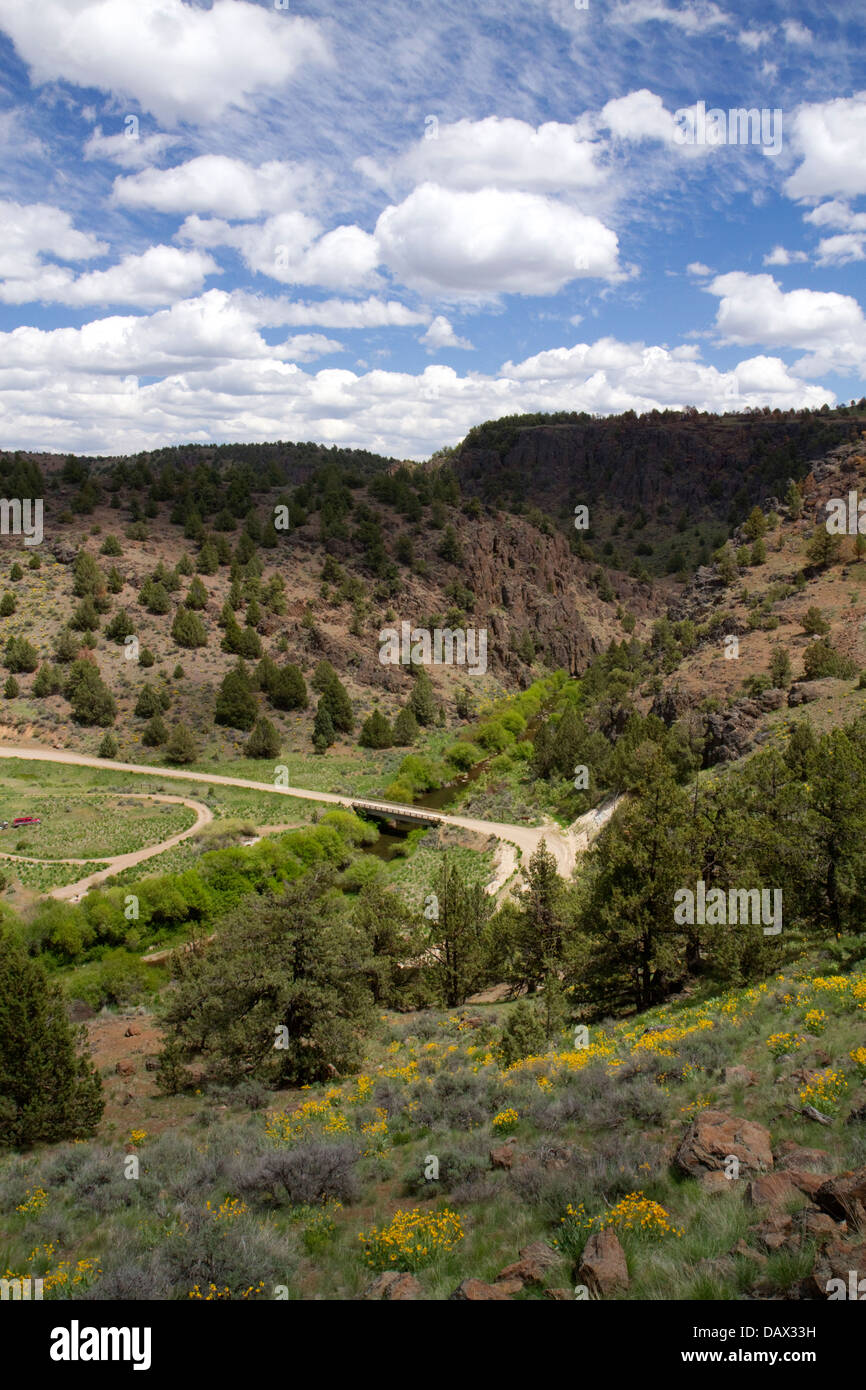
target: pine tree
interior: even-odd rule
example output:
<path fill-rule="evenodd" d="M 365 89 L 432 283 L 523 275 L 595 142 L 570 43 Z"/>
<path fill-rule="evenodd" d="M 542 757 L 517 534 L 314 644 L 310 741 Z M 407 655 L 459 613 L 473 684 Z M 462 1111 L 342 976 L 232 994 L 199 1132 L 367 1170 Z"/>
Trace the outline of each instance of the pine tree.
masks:
<path fill-rule="evenodd" d="M 407 706 L 397 714 L 393 727 L 393 742 L 396 747 L 403 747 L 413 745 L 418 735 L 419 729 L 418 721 L 411 709 Z"/>
<path fill-rule="evenodd" d="M 492 901 L 479 884 L 468 884 L 462 878 L 456 866 L 451 864 L 445 853 L 434 888 L 438 914 L 431 923 L 429 947 L 433 961 L 431 976 L 438 1000 L 446 1008 L 458 1007 L 484 983 L 485 961 L 484 936 L 486 925 L 492 911 Z"/>
<path fill-rule="evenodd" d="M 180 606 L 175 615 L 171 630 L 171 635 L 176 644 L 187 649 L 202 647 L 207 645 L 207 632 L 199 616 L 194 612 L 184 606 Z"/>
<path fill-rule="evenodd" d="M 208 600 L 208 593 L 200 578 L 196 575 L 191 582 L 185 600 L 185 604 L 188 609 L 200 611 L 206 607 Z"/>
<path fill-rule="evenodd" d="M 14 614 L 17 604 L 15 597 L 10 591 L 5 591 L 0 599 L 0 616 L 6 617 Z"/>
<path fill-rule="evenodd" d="M 279 733 L 271 721 L 264 717 L 260 717 L 256 721 L 246 745 L 246 755 L 252 758 L 275 759 L 279 755 L 281 743 Z"/>
<path fill-rule="evenodd" d="M 413 689 L 409 698 L 408 707 L 412 712 L 419 724 L 426 727 L 432 725 L 436 718 L 436 708 L 432 683 L 428 674 L 423 667 L 413 667 L 414 682 Z"/>
<path fill-rule="evenodd" d="M 168 740 L 168 729 L 161 715 L 156 713 L 148 722 L 142 734 L 142 745 L 149 747 L 159 747 Z"/>
<path fill-rule="evenodd" d="M 99 1076 L 88 1055 L 76 1051 L 76 1036 L 68 1021 L 60 985 L 48 979 L 40 962 L 28 956 L 8 928 L 0 926 L 0 1144 L 17 1148 L 89 1137 L 96 1129 L 104 1108 Z"/>
<path fill-rule="evenodd" d="M 118 742 L 116 737 L 111 731 L 107 731 L 100 742 L 98 749 L 98 757 L 106 759 L 112 759 L 116 758 L 118 751 Z"/>
<path fill-rule="evenodd" d="M 88 660 L 78 660 L 73 663 L 66 684 L 65 693 L 72 706 L 73 716 L 76 722 L 86 725 L 100 725 L 104 727 L 112 724 L 116 716 L 116 703 L 112 694 L 103 681 L 95 664 Z"/>
<path fill-rule="evenodd" d="M 241 659 L 237 665 L 225 675 L 217 695 L 215 714 L 215 722 L 246 731 L 252 729 L 256 719 L 258 708 L 256 699 L 246 666 Z"/>
<path fill-rule="evenodd" d="M 319 700 L 313 728 L 313 743 L 318 753 L 322 753 L 335 742 L 336 734 L 324 694 Z"/>
<path fill-rule="evenodd" d="M 20 692 L 20 687 L 18 682 L 15 677 L 10 675 L 7 679 L 4 686 L 4 698 L 9 699 L 16 698 Z"/>
<path fill-rule="evenodd" d="M 105 637 L 109 640 L 123 645 L 125 637 L 132 635 L 135 630 L 134 624 L 126 609 L 120 608 L 105 629 Z"/>
<path fill-rule="evenodd" d="M 301 670 L 290 662 L 279 669 L 268 691 L 269 698 L 274 707 L 281 710 L 302 709 L 308 707 L 309 699 L 306 684 Z"/>
<path fill-rule="evenodd" d="M 178 723 L 171 732 L 165 752 L 169 761 L 178 764 L 187 764 L 195 761 L 198 755 L 196 744 L 192 733 L 184 723 Z"/>
<path fill-rule="evenodd" d="M 374 710 L 370 716 L 364 721 L 359 738 L 359 745 L 375 749 L 382 749 L 391 747 L 394 741 L 392 728 L 386 717 L 378 710 Z"/>

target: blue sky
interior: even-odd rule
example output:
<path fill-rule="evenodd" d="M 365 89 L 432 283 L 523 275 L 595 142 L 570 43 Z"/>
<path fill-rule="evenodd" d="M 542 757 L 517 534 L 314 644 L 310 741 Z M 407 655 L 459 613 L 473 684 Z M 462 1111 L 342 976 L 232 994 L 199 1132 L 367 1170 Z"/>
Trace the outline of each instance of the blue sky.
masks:
<path fill-rule="evenodd" d="M 430 5 L 364 0 L 39 0 L 0 0 L 0 446 L 123 454 L 180 442 L 310 438 L 417 459 L 458 440 L 478 420 L 518 411 L 817 406 L 866 393 L 866 94 L 863 2 L 751 4 L 740 0 L 558 0 L 431 0 Z M 764 111 L 764 129 L 741 127 L 730 111 Z"/>

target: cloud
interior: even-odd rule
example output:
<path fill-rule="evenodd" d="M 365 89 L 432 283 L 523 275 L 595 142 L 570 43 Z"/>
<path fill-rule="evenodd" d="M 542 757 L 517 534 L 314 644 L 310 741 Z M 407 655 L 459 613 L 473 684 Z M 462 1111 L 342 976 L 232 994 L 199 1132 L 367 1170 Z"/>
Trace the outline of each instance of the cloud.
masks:
<path fill-rule="evenodd" d="M 363 301 L 332 299 L 306 302 L 297 300 L 269 299 L 237 292 L 232 296 L 235 303 L 247 309 L 262 326 L 299 326 L 314 325 L 341 330 L 417 326 L 428 322 L 429 314 L 412 310 L 395 300 L 385 300 L 372 296 Z"/>
<path fill-rule="evenodd" d="M 700 361 L 694 345 L 673 349 L 606 338 L 549 351 L 502 367 L 496 374 L 459 374 L 450 367 L 434 364 L 417 374 L 379 369 L 361 371 L 327 368 L 309 374 L 288 357 L 288 344 L 269 350 L 250 319 L 230 297 L 212 290 L 198 300 L 142 319 L 110 319 L 51 333 L 30 329 L 0 335 L 0 418 L 10 447 L 49 448 L 85 452 L 134 451 L 182 441 L 306 438 L 365 448 L 400 457 L 424 458 L 444 442 L 457 442 L 476 421 L 506 414 L 567 409 L 603 413 L 693 406 L 721 411 L 748 406 L 811 407 L 835 400 L 831 392 L 800 380 L 776 357 L 753 357 L 724 372 Z M 135 374 L 160 375 L 161 379 L 141 385 Z"/>
<path fill-rule="evenodd" d="M 807 253 L 803 251 L 790 251 L 778 244 L 763 257 L 763 264 L 769 266 L 787 266 L 794 263 L 807 262 L 809 258 Z"/>
<path fill-rule="evenodd" d="M 821 227 L 830 227 L 850 231 L 866 231 L 866 213 L 854 213 L 848 205 L 837 201 L 830 201 L 819 206 L 804 214 L 804 221 L 813 225 Z"/>
<path fill-rule="evenodd" d="M 823 267 L 830 266 L 839 266 L 866 259 L 864 255 L 864 236 L 853 233 L 843 233 L 820 240 L 817 250 L 816 264 Z"/>
<path fill-rule="evenodd" d="M 198 246 L 231 246 L 238 251 L 248 268 L 283 284 L 317 285 L 327 288 L 350 290 L 377 285 L 379 277 L 375 273 L 380 251 L 374 238 L 357 226 L 341 226 L 321 235 L 320 223 L 300 211 L 293 211 L 270 218 L 260 224 L 247 223 L 233 225 L 218 219 L 202 219 L 195 215 L 186 219 L 177 236 Z"/>
<path fill-rule="evenodd" d="M 473 345 L 469 340 L 457 336 L 449 320 L 441 315 L 437 315 L 430 324 L 426 332 L 420 337 L 419 341 L 425 344 L 429 353 L 445 348 L 473 350 Z"/>
<path fill-rule="evenodd" d="M 624 277 L 617 260 L 617 235 L 598 220 L 540 195 L 488 188 L 473 192 L 453 191 L 430 183 L 419 186 L 399 205 L 388 207 L 378 219 L 375 234 L 383 262 L 404 284 L 425 291 L 476 300 L 511 293 L 534 295 L 554 294 L 572 279 L 586 276 L 616 280 Z"/>
<path fill-rule="evenodd" d="M 179 0 L 39 0 L 39 4 L 22 4 L 20 0 L 0 0 L 0 24 L 31 71 L 33 84 L 42 85 L 59 80 L 129 98 L 167 123 L 213 121 L 231 106 L 246 107 L 254 94 L 283 87 L 302 66 L 330 63 L 329 51 L 317 23 L 244 0 L 216 0 L 208 10 Z"/>
<path fill-rule="evenodd" d="M 179 138 L 162 132 L 146 136 L 123 132 L 107 136 L 103 134 L 100 125 L 96 127 L 83 148 L 84 158 L 89 161 L 102 160 L 133 168 L 145 167 L 155 162 L 179 142 Z"/>
<path fill-rule="evenodd" d="M 90 233 L 76 230 L 69 214 L 50 204 L 22 204 L 11 201 L 0 200 L 0 278 L 26 278 L 38 269 L 40 253 L 46 252 L 57 260 L 72 262 L 84 261 L 102 256 L 107 252 L 109 246 Z"/>
<path fill-rule="evenodd" d="M 838 98 L 823 103 L 805 104 L 796 109 L 788 129 L 789 138 L 796 154 L 802 161 L 784 185 L 784 191 L 792 199 L 815 199 L 834 196 L 851 197 L 866 193 L 866 91 L 849 98 Z"/>
<path fill-rule="evenodd" d="M 713 273 L 710 267 L 701 262 L 696 261 L 688 264 L 686 268 L 688 274 L 692 276 L 703 277 Z"/>
<path fill-rule="evenodd" d="M 806 46 L 814 43 L 814 36 L 808 28 L 799 21 L 793 19 L 789 19 L 782 22 L 782 29 L 786 43 L 798 46 Z"/>
<path fill-rule="evenodd" d="M 736 345 L 755 344 L 780 348 L 810 349 L 811 355 L 796 362 L 793 369 L 802 375 L 811 376 L 830 371 L 846 372 L 866 368 L 866 323 L 861 307 L 853 297 L 836 293 L 800 289 L 784 292 L 772 276 L 734 272 L 717 277 L 708 287 L 709 292 L 720 298 L 715 325 L 725 341 Z"/>
<path fill-rule="evenodd" d="M 0 302 L 16 304 L 38 301 L 80 306 L 99 304 L 129 304 L 141 307 L 156 307 L 199 292 L 208 274 L 221 273 L 219 267 L 210 256 L 197 250 L 185 251 L 159 244 L 138 255 L 130 254 L 110 268 L 76 276 L 68 269 L 36 262 L 27 275 L 7 278 L 0 283 Z"/>
<path fill-rule="evenodd" d="M 129 177 L 119 177 L 115 180 L 112 197 L 115 203 L 129 208 L 150 209 L 165 213 L 209 213 L 235 220 L 253 219 L 263 214 L 280 212 L 295 207 L 301 194 L 313 186 L 315 175 L 308 167 L 274 160 L 255 167 L 240 159 L 219 155 L 203 155 L 167 169 L 147 169 Z"/>
<path fill-rule="evenodd" d="M 676 138 L 677 124 L 672 113 L 667 111 L 660 96 L 644 88 L 607 102 L 600 114 L 600 124 L 610 129 L 618 139 L 635 142 L 650 139 L 673 144 Z"/>
<path fill-rule="evenodd" d="M 302 334 L 292 336 L 284 341 L 277 350 L 280 356 L 290 361 L 299 362 L 307 361 L 336 352 L 341 352 L 345 350 L 342 344 L 321 334 Z"/>
<path fill-rule="evenodd" d="M 606 172 L 595 163 L 600 146 L 581 136 L 577 126 L 550 122 L 536 128 L 523 120 L 493 116 L 477 121 L 465 119 L 449 124 L 428 125 L 426 134 L 409 151 L 385 167 L 366 157 L 356 161 L 356 169 L 387 189 L 429 182 L 450 189 L 473 191 L 491 187 L 544 193 L 593 188 L 603 182 Z"/>
<path fill-rule="evenodd" d="M 727 27 L 728 17 L 712 0 L 695 0 L 678 8 L 668 5 L 662 0 L 627 0 L 615 8 L 611 14 L 612 21 L 623 26 L 642 24 L 652 21 L 671 25 L 688 35 L 703 34 L 709 30 Z"/>

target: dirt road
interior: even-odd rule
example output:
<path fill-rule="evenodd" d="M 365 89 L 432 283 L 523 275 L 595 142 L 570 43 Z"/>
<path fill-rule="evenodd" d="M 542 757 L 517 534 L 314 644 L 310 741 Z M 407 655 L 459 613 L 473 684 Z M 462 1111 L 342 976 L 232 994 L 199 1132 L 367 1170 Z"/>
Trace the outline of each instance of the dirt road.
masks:
<path fill-rule="evenodd" d="M 430 813 L 430 820 L 494 837 L 519 850 L 525 859 L 533 853 L 543 838 L 555 858 L 558 872 L 567 879 L 572 876 L 579 855 L 586 850 L 619 804 L 613 800 L 604 807 L 586 814 L 565 830 L 550 820 L 541 826 L 522 826 L 494 822 L 440 812 Z M 237 787 L 351 808 L 355 801 L 369 799 L 294 787 L 283 787 L 257 781 L 198 771 L 122 763 L 64 750 L 19 746 L 1 746 L 0 758 L 14 758 L 57 763 L 157 777 Z M 160 845 L 120 857 L 108 867 L 76 883 L 53 890 L 52 896 L 70 898 L 84 891 L 83 884 L 88 886 L 163 851 L 198 831 L 213 816 L 204 804 L 181 798 L 164 797 L 160 799 L 181 801 L 202 814 L 202 819 L 194 826 Z M 399 813 L 407 810 L 403 804 L 376 800 L 377 807 Z M 496 892 L 503 884 L 501 866 L 494 881 Z"/>

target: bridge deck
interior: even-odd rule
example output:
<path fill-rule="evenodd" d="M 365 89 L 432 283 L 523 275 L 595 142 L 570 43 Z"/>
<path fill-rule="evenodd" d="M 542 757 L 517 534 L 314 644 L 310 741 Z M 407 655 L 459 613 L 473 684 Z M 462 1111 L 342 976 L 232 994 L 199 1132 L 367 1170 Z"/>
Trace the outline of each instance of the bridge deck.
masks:
<path fill-rule="evenodd" d="M 442 823 L 443 817 L 434 813 L 380 803 L 364 801 L 352 801 L 352 809 L 373 818 L 432 826 Z"/>

